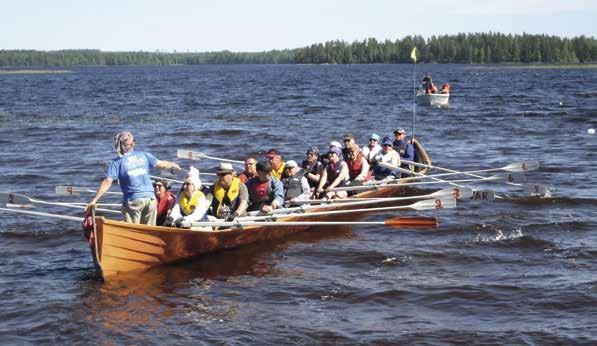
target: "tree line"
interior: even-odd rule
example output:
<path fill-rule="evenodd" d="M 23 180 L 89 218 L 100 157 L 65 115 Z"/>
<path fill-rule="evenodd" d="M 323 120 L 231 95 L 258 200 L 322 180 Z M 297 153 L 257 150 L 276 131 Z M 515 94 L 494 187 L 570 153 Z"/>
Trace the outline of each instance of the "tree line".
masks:
<path fill-rule="evenodd" d="M 401 39 L 380 41 L 372 38 L 350 43 L 340 40 L 324 42 L 301 48 L 255 52 L 233 52 L 227 51 L 194 53 L 168 52 L 106 52 L 92 49 L 80 50 L 39 51 L 35 50 L 0 50 L 0 67 L 82 66 L 145 65 L 186 65 L 209 64 L 328 64 L 411 63 L 410 55 L 413 47 L 417 48 L 418 62 L 435 63 L 584 63 L 597 61 L 597 43 L 594 37 L 581 36 L 569 38 L 555 36 L 526 34 L 518 35 L 495 33 L 490 32 L 435 36 L 426 39 L 421 36 L 407 36 Z"/>

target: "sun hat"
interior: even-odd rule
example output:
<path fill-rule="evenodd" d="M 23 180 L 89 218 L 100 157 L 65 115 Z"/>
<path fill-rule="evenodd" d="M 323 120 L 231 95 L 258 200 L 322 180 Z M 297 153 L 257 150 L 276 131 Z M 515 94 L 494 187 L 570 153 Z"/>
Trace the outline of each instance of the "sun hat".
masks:
<path fill-rule="evenodd" d="M 226 174 L 235 172 L 231 164 L 222 162 L 222 163 L 219 164 L 218 169 L 216 172 L 218 174 L 226 173 Z"/>

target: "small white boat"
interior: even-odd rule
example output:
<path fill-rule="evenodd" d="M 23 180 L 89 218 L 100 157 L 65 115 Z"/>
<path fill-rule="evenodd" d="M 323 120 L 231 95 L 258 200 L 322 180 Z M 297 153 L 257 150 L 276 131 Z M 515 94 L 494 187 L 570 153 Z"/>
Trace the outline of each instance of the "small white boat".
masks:
<path fill-rule="evenodd" d="M 436 93 L 430 94 L 426 93 L 423 89 L 418 89 L 416 95 L 416 100 L 417 104 L 421 105 L 430 106 L 444 106 L 448 105 L 449 101 L 449 93 Z"/>

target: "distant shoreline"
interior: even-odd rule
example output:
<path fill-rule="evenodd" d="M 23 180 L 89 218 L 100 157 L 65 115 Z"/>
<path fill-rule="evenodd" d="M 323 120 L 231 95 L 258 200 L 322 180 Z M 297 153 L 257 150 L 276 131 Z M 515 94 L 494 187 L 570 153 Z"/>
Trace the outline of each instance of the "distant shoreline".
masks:
<path fill-rule="evenodd" d="M 47 70 L 35 69 L 13 70 L 1 70 L 0 68 L 0 75 L 4 75 L 23 74 L 59 74 L 72 73 L 72 71 L 68 70 Z"/>

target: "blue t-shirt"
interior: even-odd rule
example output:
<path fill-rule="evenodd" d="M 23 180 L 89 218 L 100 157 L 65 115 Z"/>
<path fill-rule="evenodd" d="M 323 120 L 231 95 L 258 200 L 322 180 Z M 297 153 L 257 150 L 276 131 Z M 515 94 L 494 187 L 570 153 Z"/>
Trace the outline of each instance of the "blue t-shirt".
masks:
<path fill-rule="evenodd" d="M 158 161 L 156 157 L 149 153 L 138 151 L 132 151 L 119 158 L 113 160 L 108 169 L 107 176 L 114 180 L 118 180 L 123 194 L 123 201 L 130 201 L 141 198 L 155 197 L 154 190 L 149 175 L 149 169 L 154 167 Z"/>

